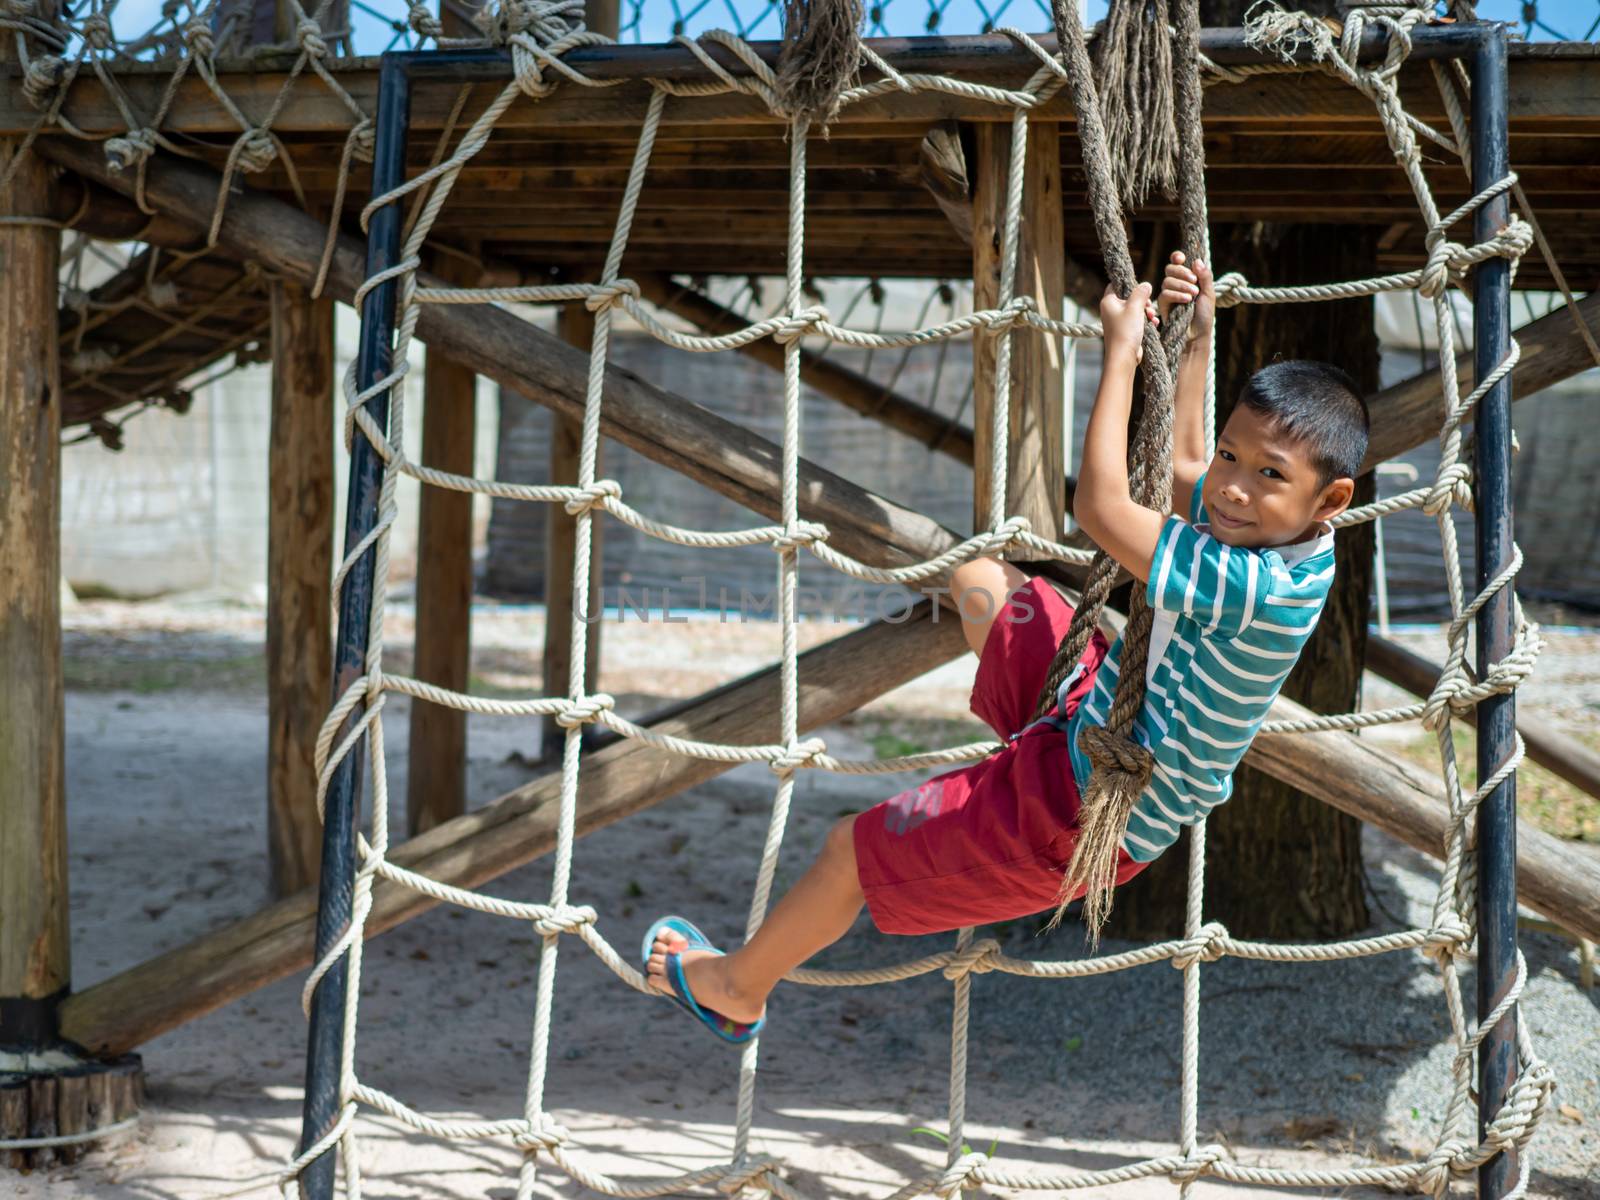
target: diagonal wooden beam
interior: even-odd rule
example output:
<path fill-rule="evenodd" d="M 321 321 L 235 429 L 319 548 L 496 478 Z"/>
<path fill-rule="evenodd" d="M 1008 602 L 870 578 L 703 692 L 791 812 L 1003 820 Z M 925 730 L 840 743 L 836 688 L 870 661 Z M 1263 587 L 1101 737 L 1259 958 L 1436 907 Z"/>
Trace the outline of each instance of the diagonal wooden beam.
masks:
<path fill-rule="evenodd" d="M 1446 413 L 1438 368 L 1418 373 L 1367 398 L 1372 430 L 1364 468 L 1370 469 L 1435 438 Z M 1512 375 L 1512 398 L 1518 401 L 1593 367 L 1593 358 L 1571 315 L 1564 306 L 1512 332 L 1521 349 L 1521 358 Z M 1590 328 L 1600 328 L 1600 292 L 1594 292 L 1577 303 L 1579 314 Z M 1473 362 L 1471 351 L 1457 354 L 1456 367 L 1463 396 L 1472 388 Z"/>
<path fill-rule="evenodd" d="M 971 467 L 974 461 L 974 437 L 971 428 L 960 424 L 866 376 L 812 352 L 802 350 L 801 380 L 821 393 Z M 636 277 L 643 296 L 653 304 L 688 321 L 709 335 L 722 335 L 746 328 L 748 321 L 695 288 L 675 282 L 670 276 L 651 273 Z M 767 337 L 739 348 L 741 353 L 778 370 L 783 370 L 784 347 Z"/>
<path fill-rule="evenodd" d="M 67 998 L 61 1009 L 61 1035 L 98 1053 L 119 1053 L 311 964 L 317 904 L 315 890 L 307 889 Z M 875 623 L 799 655 L 799 721 L 802 731 L 826 725 L 890 690 L 960 655 L 967 649 L 959 619 L 923 600 L 905 621 Z M 474 888 L 554 848 L 560 789 L 559 772 L 538 778 L 467 815 L 453 818 L 390 850 L 390 861 L 454 886 Z M 636 740 L 619 739 L 585 757 L 579 795 L 578 836 L 585 835 L 727 771 L 733 764 L 683 757 Z M 776 740 L 780 682 L 776 665 L 705 693 L 648 726 L 657 733 L 730 744 L 757 744 Z M 365 931 L 370 937 L 422 913 L 436 902 L 419 892 L 379 880 Z"/>

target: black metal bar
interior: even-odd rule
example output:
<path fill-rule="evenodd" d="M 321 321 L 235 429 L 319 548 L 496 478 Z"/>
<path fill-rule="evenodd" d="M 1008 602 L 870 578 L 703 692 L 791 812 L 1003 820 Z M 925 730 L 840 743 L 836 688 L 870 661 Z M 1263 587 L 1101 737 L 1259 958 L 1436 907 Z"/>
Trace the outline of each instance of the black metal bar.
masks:
<path fill-rule="evenodd" d="M 319 961 L 348 929 L 352 918 L 356 831 L 364 780 L 364 736 L 341 762 L 331 780 L 326 798 L 315 953 Z M 300 1153 L 316 1143 L 338 1119 L 348 960 L 342 957 L 320 980 L 312 998 Z M 409 77 L 400 55 L 382 59 L 372 179 L 372 196 L 381 196 L 403 182 L 410 101 Z M 365 670 L 375 571 L 376 548 L 369 548 L 346 575 L 340 592 L 333 693 L 336 700 Z M 356 381 L 362 390 L 380 381 L 390 370 L 398 284 L 392 280 L 375 287 L 364 299 Z M 352 446 L 344 546 L 347 554 L 373 531 L 378 521 L 383 462 L 364 436 L 357 435 Z M 375 211 L 370 224 L 366 264 L 368 278 L 399 261 L 402 212 L 399 203 Z M 307 1166 L 301 1178 L 302 1194 L 312 1200 L 332 1200 L 337 1156 L 331 1149 Z M 365 407 L 380 429 L 387 429 L 389 396 L 386 390 L 368 400 Z"/>
<path fill-rule="evenodd" d="M 1484 799 L 1477 812 L 1478 890 L 1477 1012 L 1481 1021 L 1504 999 L 1515 977 L 1517 954 L 1516 845 L 1516 789 L 1513 775 Z M 1504 570 L 1513 555 L 1511 480 L 1511 380 L 1509 374 L 1479 400 L 1475 421 L 1476 571 L 1479 590 Z M 1472 186 L 1477 193 L 1508 174 L 1506 39 L 1503 26 L 1491 24 L 1478 27 L 1479 40 L 1472 58 Z M 1475 379 L 1482 380 L 1507 356 L 1510 344 L 1510 273 L 1508 260 L 1496 256 L 1475 267 L 1473 275 Z M 1478 1057 L 1479 1135 L 1503 1105 L 1517 1072 L 1517 1017 L 1513 1011 L 1500 1020 L 1481 1044 Z M 1477 706 L 1477 779 L 1487 779 L 1507 761 L 1515 744 L 1515 702 L 1512 693 L 1487 698 Z M 1506 587 L 1479 611 L 1476 627 L 1477 677 L 1485 678 L 1492 663 L 1510 653 L 1514 635 L 1512 591 Z M 1499 1154 L 1478 1170 L 1479 1200 L 1501 1200 L 1517 1182 L 1518 1164 L 1513 1154 Z M 1501 194 L 1474 213 L 1474 240 L 1487 241 L 1509 221 L 1509 195 Z"/>

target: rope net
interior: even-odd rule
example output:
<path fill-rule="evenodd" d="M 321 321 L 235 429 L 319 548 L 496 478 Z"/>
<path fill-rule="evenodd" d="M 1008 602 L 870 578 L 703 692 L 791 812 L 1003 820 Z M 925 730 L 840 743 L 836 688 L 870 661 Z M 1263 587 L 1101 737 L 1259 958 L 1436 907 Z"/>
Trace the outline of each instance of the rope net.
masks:
<path fill-rule="evenodd" d="M 777 778 L 746 931 L 753 934 L 766 913 L 798 770 L 814 769 L 870 775 L 977 760 L 997 747 L 986 742 L 891 760 L 851 761 L 830 756 L 822 739 L 799 737 L 795 591 L 800 552 L 863 582 L 910 584 L 936 579 L 979 554 L 1086 563 L 1090 554 L 1036 535 L 1022 518 L 1005 514 L 1010 349 L 1014 336 L 1098 337 L 1094 323 L 1060 321 L 1015 291 L 1028 113 L 1066 83 L 1063 65 L 1022 32 L 1003 30 L 1039 62 L 1024 86 L 1010 91 L 943 76 L 900 74 L 863 46 L 864 64 L 879 76 L 844 92 L 843 107 L 883 93 L 926 91 L 964 95 L 1010 111 L 1013 136 L 1003 230 L 1003 270 L 997 306 L 901 333 L 849 328 L 805 296 L 802 267 L 808 123 L 802 117 L 788 127 L 790 199 L 785 307 L 725 337 L 686 335 L 661 323 L 619 271 L 663 110 L 681 90 L 657 82 L 641 129 L 604 268 L 592 283 L 466 290 L 423 286 L 417 275 L 421 248 L 460 171 L 487 142 L 498 118 L 518 96 L 540 99 L 563 87 L 601 87 L 562 60 L 565 51 L 597 40 L 565 19 L 569 4 L 534 4 L 522 29 L 508 37 L 516 77 L 435 167 L 367 205 L 363 222 L 380 206 L 425 194 L 396 268 L 367 280 L 356 300 L 384 279 L 399 280 L 393 372 L 363 390 L 347 375 L 346 441 L 365 437 L 385 464 L 376 530 L 343 559 L 337 584 L 370 545 L 377 559 L 366 674 L 351 684 L 331 710 L 316 748 L 322 796 L 339 761 L 365 743 L 373 784 L 372 824 L 359 841 L 352 925 L 306 979 L 304 1001 L 340 958 L 349 964 L 339 1116 L 279 1177 L 287 1195 L 308 1163 L 337 1145 L 349 1196 L 361 1195 L 357 1112 L 363 1104 L 435 1137 L 506 1139 L 523 1151 L 517 1197 L 531 1196 L 540 1159 L 587 1188 L 619 1197 L 657 1196 L 703 1186 L 733 1193 L 750 1186 L 794 1198 L 778 1161 L 751 1152 L 759 1043 L 744 1048 L 728 1161 L 686 1174 L 627 1180 L 600 1173 L 546 1109 L 555 973 L 564 938 L 578 939 L 629 988 L 648 990 L 638 969 L 606 939 L 571 870 L 584 727 L 592 723 L 671 752 L 727 763 L 767 762 Z M 1203 918 L 1204 820 L 1191 828 L 1188 929 L 1182 938 L 1079 961 L 1025 961 L 965 928 L 946 952 L 863 971 L 796 970 L 792 982 L 819 987 L 885 984 L 940 971 L 954 988 L 948 1161 L 943 1172 L 908 1181 L 891 1199 L 950 1194 L 983 1184 L 1022 1189 L 1077 1189 L 1160 1175 L 1187 1186 L 1206 1175 L 1241 1183 L 1318 1187 L 1393 1185 L 1437 1194 L 1502 1150 L 1519 1151 L 1522 1195 L 1530 1172 L 1526 1148 L 1554 1084 L 1520 1025 L 1517 1076 L 1482 1140 L 1474 1133 L 1473 1055 L 1489 1029 L 1517 1003 L 1527 972 L 1519 957 L 1516 981 L 1496 1011 L 1474 1023 L 1463 1005 L 1459 966 L 1474 942 L 1472 819 L 1479 802 L 1519 765 L 1522 747 L 1473 791 L 1463 788 L 1450 730 L 1483 697 L 1513 690 L 1528 673 L 1542 643 L 1518 610 L 1515 650 L 1475 682 L 1465 665 L 1470 620 L 1489 599 L 1512 585 L 1520 557 L 1477 596 L 1464 591 L 1454 517 L 1473 503 L 1461 425 L 1483 392 L 1516 364 L 1517 350 L 1465 396 L 1455 375 L 1455 330 L 1447 294 L 1471 265 L 1498 256 L 1517 262 L 1533 238 L 1520 217 L 1479 245 L 1452 240 L 1451 229 L 1516 181 L 1509 175 L 1450 213 L 1440 214 L 1421 169 L 1420 138 L 1462 155 L 1466 133 L 1457 76 L 1439 72 L 1453 127 L 1433 130 L 1402 110 L 1395 83 L 1422 10 L 1397 8 L 1351 13 L 1341 41 L 1320 21 L 1269 9 L 1251 25 L 1257 44 L 1282 51 L 1309 44 L 1318 65 L 1371 97 L 1428 227 L 1428 260 L 1412 272 L 1341 283 L 1262 289 L 1231 273 L 1218 279 L 1219 304 L 1303 302 L 1410 289 L 1434 306 L 1445 408 L 1439 469 L 1430 484 L 1341 516 L 1342 526 L 1418 507 L 1437 520 L 1453 614 L 1446 665 L 1429 698 L 1414 705 L 1264 725 L 1268 733 L 1358 728 L 1417 719 L 1437 735 L 1451 818 L 1439 886 L 1428 926 L 1322 945 L 1241 941 Z M 1434 960 L 1454 1043 L 1449 1107 L 1424 1160 L 1307 1170 L 1242 1166 L 1198 1138 L 1199 971 L 1225 955 L 1281 962 L 1338 960 L 1417 949 Z M 973 975 L 996 971 L 1042 979 L 1072 979 L 1166 960 L 1184 974 L 1181 1136 L 1174 1152 L 1109 1171 L 1008 1170 L 962 1149 L 968 1004 Z M 966 335 L 998 339 L 991 467 L 985 480 L 994 523 L 934 559 L 895 568 L 878 568 L 829 547 L 829 529 L 799 515 L 800 349 L 803 338 L 887 351 Z M 701 548 L 770 544 L 778 560 L 782 703 L 771 743 L 733 746 L 665 736 L 620 717 L 610 696 L 583 691 L 593 523 L 601 512 L 664 540 Z M 382 621 L 397 481 L 404 475 L 437 487 L 562 506 L 575 520 L 571 688 L 567 696 L 490 701 L 385 672 Z M 355 1069 L 364 924 L 380 877 L 448 903 L 530 924 L 541 945 L 525 1106 L 521 1115 L 494 1120 L 438 1120 L 363 1082 Z M 688 352 L 722 352 L 769 336 L 784 346 L 781 521 L 752 528 L 705 530 L 677 527 L 637 510 L 595 469 L 609 340 L 618 309 L 663 342 Z M 401 449 L 408 348 L 424 304 L 582 303 L 595 314 L 577 485 L 529 486 L 439 472 L 408 459 Z M 553 717 L 565 731 L 553 881 L 547 903 L 520 903 L 440 883 L 391 862 L 382 708 L 393 692 L 484 715 Z M 709 90 L 745 92 L 775 108 L 775 75 L 736 34 L 712 33 L 684 42 L 717 78 Z M 1354 50 L 1366 22 L 1390 31 L 1388 58 L 1371 69 L 1356 65 Z M 363 406 L 382 391 L 391 394 L 391 426 L 382 429 Z M 735 76 L 704 51 L 713 43 L 735 54 L 749 73 Z"/>
<path fill-rule="evenodd" d="M 461 170 L 486 145 L 499 118 L 519 96 L 538 101 L 561 88 L 614 86 L 586 76 L 562 58 L 569 50 L 608 41 L 583 29 L 581 0 L 516 0 L 484 11 L 479 29 L 512 52 L 514 79 L 434 165 L 362 211 L 405 200 L 416 206 L 398 266 L 363 283 L 354 303 L 385 279 L 399 280 L 394 370 L 366 390 L 346 376 L 346 441 L 364 437 L 384 463 L 375 531 L 345 555 L 334 588 L 369 547 L 377 555 L 366 670 L 334 703 L 318 741 L 319 805 L 338 763 L 364 746 L 374 787 L 371 826 L 359 839 L 352 925 L 307 977 L 304 1003 L 334 962 L 348 959 L 339 1117 L 279 1175 L 287 1195 L 307 1164 L 337 1145 L 349 1197 L 361 1196 L 356 1113 L 364 1104 L 435 1137 L 506 1139 L 523 1151 L 517 1197 L 531 1196 L 540 1155 L 577 1183 L 614 1196 L 647 1197 L 702 1186 L 797 1196 L 775 1160 L 751 1153 L 759 1043 L 744 1049 L 729 1161 L 684 1175 L 625 1181 L 597 1172 L 545 1108 L 555 974 L 563 937 L 576 937 L 629 988 L 647 990 L 639 971 L 599 932 L 598 914 L 575 894 L 571 867 L 584 726 L 595 723 L 668 752 L 726 763 L 766 762 L 778 778 L 747 922 L 747 937 L 764 920 L 798 770 L 887 773 L 970 762 L 997 749 L 991 741 L 883 761 L 836 759 L 819 738 L 799 738 L 796 597 L 799 552 L 862 582 L 911 585 L 940 579 L 958 564 L 984 554 L 1088 564 L 1091 553 L 1038 535 L 1006 509 L 1008 414 L 1013 337 L 1098 338 L 1097 323 L 1060 320 L 1015 291 L 1029 113 L 1068 83 L 1062 62 L 1020 30 L 1000 29 L 1038 61 L 1034 75 L 1014 91 L 940 75 L 899 73 L 863 43 L 864 81 L 841 94 L 841 108 L 879 95 L 921 92 L 953 94 L 1009 112 L 1013 135 L 1002 230 L 1002 273 L 996 306 L 899 333 L 852 327 L 806 296 L 803 261 L 808 121 L 791 120 L 786 290 L 782 311 L 722 337 L 685 334 L 661 322 L 620 269 L 664 108 L 676 96 L 742 92 L 779 111 L 778 79 L 739 34 L 717 31 L 678 39 L 713 76 L 705 85 L 655 81 L 602 272 L 592 283 L 480 289 L 424 287 L 417 276 L 423 246 Z M 1307 945 L 1248 942 L 1203 919 L 1204 820 L 1192 827 L 1186 936 L 1116 954 L 1060 962 L 1017 960 L 966 928 L 944 953 L 864 971 L 796 970 L 791 980 L 816 987 L 884 984 L 940 971 L 954 986 L 948 1158 L 944 1172 L 909 1181 L 891 1200 L 989 1185 L 1026 1189 L 1077 1189 L 1160 1175 L 1187 1186 L 1207 1175 L 1234 1182 L 1311 1187 L 1390 1185 L 1437 1193 L 1505 1149 L 1519 1151 L 1521 1196 L 1531 1167 L 1525 1150 L 1555 1084 L 1520 1023 L 1516 1079 L 1482 1139 L 1474 1135 L 1473 1061 L 1479 1042 L 1521 996 L 1525 965 L 1498 1008 L 1477 1023 L 1467 1018 L 1458 972 L 1474 941 L 1472 822 L 1478 804 L 1521 763 L 1522 747 L 1470 792 L 1461 784 L 1451 726 L 1485 696 L 1512 691 L 1528 674 L 1542 642 L 1518 609 L 1515 648 L 1476 681 L 1467 669 L 1468 630 L 1479 609 L 1514 581 L 1521 554 L 1478 595 L 1465 593 L 1454 516 L 1473 502 L 1461 427 L 1479 398 L 1517 363 L 1517 348 L 1466 396 L 1455 374 L 1455 331 L 1448 293 L 1474 264 L 1503 256 L 1515 266 L 1537 234 L 1520 216 L 1480 245 L 1452 239 L 1451 231 L 1491 198 L 1510 191 L 1530 218 L 1513 173 L 1442 215 L 1421 169 L 1424 140 L 1466 162 L 1465 74 L 1458 66 L 1432 65 L 1451 127 L 1437 130 L 1403 110 L 1395 83 L 1424 8 L 1399 7 L 1353 10 L 1339 36 L 1320 21 L 1268 7 L 1250 23 L 1256 45 L 1281 52 L 1308 47 L 1316 64 L 1371 98 L 1427 228 L 1427 261 L 1410 272 L 1345 282 L 1262 289 L 1231 272 L 1217 278 L 1218 304 L 1307 302 L 1410 289 L 1434 307 L 1444 403 L 1439 470 L 1429 484 L 1342 515 L 1339 526 L 1419 507 L 1437 520 L 1452 611 L 1447 661 L 1428 699 L 1411 705 L 1263 725 L 1263 733 L 1347 730 L 1416 719 L 1436 734 L 1452 816 L 1430 925 L 1369 938 Z M 1416 1162 L 1312 1170 L 1244 1167 L 1198 1139 L 1199 970 L 1224 955 L 1283 962 L 1339 959 L 1416 949 L 1435 960 L 1454 1043 L 1450 1100 L 1428 1156 Z M 968 1002 L 973 974 L 997 971 L 1043 979 L 1082 977 L 1165 960 L 1184 974 L 1181 1128 L 1176 1152 L 1108 1171 L 1017 1172 L 962 1151 Z M 831 548 L 828 527 L 799 516 L 801 342 L 889 351 L 942 343 L 959 336 L 997 339 L 990 471 L 984 480 L 992 525 L 926 561 L 886 569 Z M 778 558 L 781 705 L 773 742 L 735 746 L 666 736 L 620 717 L 610 696 L 583 691 L 593 521 L 603 512 L 653 537 L 700 548 L 770 544 Z M 403 475 L 435 487 L 560 506 L 576 520 L 570 690 L 567 696 L 488 701 L 385 672 L 383 622 L 397 482 Z M 542 942 L 524 1112 L 499 1120 L 438 1120 L 361 1081 L 355 1068 L 364 926 L 379 877 L 450 904 L 529 923 Z M 745 529 L 684 529 L 636 509 L 595 469 L 612 315 L 619 309 L 664 343 L 689 352 L 723 352 L 769 336 L 784 347 L 781 521 Z M 582 303 L 595 314 L 577 485 L 525 485 L 440 472 L 408 459 L 402 449 L 408 352 L 423 304 Z M 391 862 L 382 710 L 390 692 L 489 716 L 552 716 L 565 731 L 554 877 L 548 903 L 533 905 L 446 885 Z M 127 130 L 105 142 L 106 154 L 140 180 L 139 207 L 155 216 L 142 191 L 143 166 L 155 150 L 190 152 L 161 132 L 179 83 L 192 69 L 238 123 L 205 244 L 175 257 L 182 264 L 214 249 L 232 180 L 285 152 L 271 128 L 297 75 L 313 71 L 351 112 L 339 177 L 372 152 L 373 123 L 324 62 L 349 35 L 325 31 L 333 0 L 309 10 L 294 2 L 296 59 L 263 119 L 248 117 L 219 84 L 214 61 L 237 31 L 222 3 L 166 5 L 162 25 L 140 42 L 117 45 L 102 0 L 71 21 L 41 19 L 31 0 L 3 0 L 0 29 L 14 39 L 40 124 L 78 134 L 61 110 L 71 83 L 87 67 L 121 107 Z M 177 56 L 161 110 L 146 119 L 132 110 L 112 68 L 129 58 Z M 1369 69 L 1355 62 L 1362 28 L 1374 23 L 1390 33 L 1386 61 Z M 1287 62 L 1227 69 L 1202 61 L 1209 83 L 1237 83 L 1257 72 L 1305 70 Z M 407 24 L 423 40 L 456 45 L 422 4 L 410 5 Z M 390 428 L 379 427 L 364 405 L 381 392 L 390 393 Z M 733 53 L 745 70 L 735 75 L 706 51 L 713 44 Z M 345 202 L 343 185 L 329 219 L 329 253 Z"/>

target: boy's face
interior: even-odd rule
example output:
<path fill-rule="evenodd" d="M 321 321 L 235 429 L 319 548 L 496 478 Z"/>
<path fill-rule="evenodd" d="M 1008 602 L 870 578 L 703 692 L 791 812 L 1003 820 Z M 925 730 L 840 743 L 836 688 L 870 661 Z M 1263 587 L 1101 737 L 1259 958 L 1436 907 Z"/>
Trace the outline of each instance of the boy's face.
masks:
<path fill-rule="evenodd" d="M 1350 505 L 1354 483 L 1348 478 L 1335 479 L 1324 486 L 1303 445 L 1285 435 L 1262 415 L 1242 404 L 1236 406 L 1222 431 L 1204 481 L 1202 500 L 1211 524 L 1211 533 L 1222 543 L 1243 547 L 1264 547 L 1294 543 Z"/>

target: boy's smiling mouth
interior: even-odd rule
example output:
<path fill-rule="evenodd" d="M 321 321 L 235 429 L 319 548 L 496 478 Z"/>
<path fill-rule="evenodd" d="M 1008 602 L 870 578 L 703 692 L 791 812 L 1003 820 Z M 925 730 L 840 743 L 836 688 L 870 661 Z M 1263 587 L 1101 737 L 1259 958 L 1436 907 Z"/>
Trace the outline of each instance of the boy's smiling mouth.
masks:
<path fill-rule="evenodd" d="M 1210 514 L 1213 521 L 1224 529 L 1239 529 L 1251 524 L 1251 522 L 1235 518 L 1219 510 L 1214 510 Z"/>

